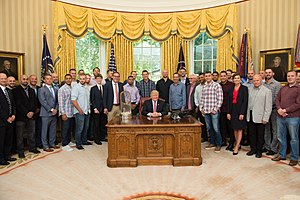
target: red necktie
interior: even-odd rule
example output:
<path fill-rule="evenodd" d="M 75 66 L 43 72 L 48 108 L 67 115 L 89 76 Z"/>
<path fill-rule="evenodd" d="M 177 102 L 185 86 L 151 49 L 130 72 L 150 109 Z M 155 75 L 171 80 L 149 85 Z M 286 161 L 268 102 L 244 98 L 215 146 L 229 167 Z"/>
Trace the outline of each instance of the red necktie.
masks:
<path fill-rule="evenodd" d="M 154 107 L 153 112 L 156 112 L 157 108 L 157 101 L 154 101 Z"/>
<path fill-rule="evenodd" d="M 115 94 L 116 100 L 116 104 L 119 104 L 119 99 L 118 90 L 117 83 L 115 83 Z"/>

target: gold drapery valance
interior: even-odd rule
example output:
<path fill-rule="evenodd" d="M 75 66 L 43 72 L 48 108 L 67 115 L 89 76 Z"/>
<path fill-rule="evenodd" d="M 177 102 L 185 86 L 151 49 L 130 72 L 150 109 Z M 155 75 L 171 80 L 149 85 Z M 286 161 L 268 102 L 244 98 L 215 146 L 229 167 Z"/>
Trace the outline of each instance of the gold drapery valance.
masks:
<path fill-rule="evenodd" d="M 128 61 L 128 70 L 133 68 L 133 61 L 132 45 L 130 42 L 137 41 L 145 35 L 148 35 L 156 41 L 162 42 L 163 50 L 162 68 L 175 68 L 177 64 L 178 54 L 175 53 L 180 44 L 180 38 L 187 43 L 198 36 L 200 32 L 206 31 L 212 38 L 223 39 L 222 45 L 229 45 L 221 51 L 226 51 L 224 55 L 230 55 L 230 58 L 224 58 L 219 64 L 228 66 L 220 66 L 219 69 L 229 67 L 235 66 L 237 51 L 237 8 L 236 4 L 232 4 L 209 9 L 181 12 L 159 13 L 132 13 L 108 11 L 82 7 L 55 1 L 54 3 L 54 25 L 55 49 L 54 56 L 56 59 L 55 66 L 59 66 L 61 59 L 67 59 L 61 55 L 67 47 L 62 42 L 67 32 L 75 38 L 83 37 L 88 31 L 92 32 L 101 40 L 107 42 L 111 42 L 115 40 L 114 44 L 116 51 L 120 51 L 120 48 L 128 47 L 125 54 L 132 57 Z M 188 58 L 188 48 L 184 45 L 185 51 L 185 57 Z M 128 44 L 122 44 L 118 45 L 118 42 L 125 42 Z M 122 35 L 122 39 L 116 40 L 116 38 Z M 117 63 L 123 62 L 117 58 L 116 58 Z M 164 56 L 168 55 L 173 55 L 169 58 Z"/>

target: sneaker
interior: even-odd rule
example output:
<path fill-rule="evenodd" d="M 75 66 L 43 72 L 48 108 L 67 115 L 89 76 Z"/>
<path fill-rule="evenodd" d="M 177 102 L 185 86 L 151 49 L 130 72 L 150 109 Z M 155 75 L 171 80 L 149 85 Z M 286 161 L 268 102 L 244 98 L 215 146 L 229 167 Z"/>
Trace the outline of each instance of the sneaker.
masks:
<path fill-rule="evenodd" d="M 278 155 L 276 156 L 270 160 L 275 161 L 286 160 L 286 158 L 282 158 Z"/>
<path fill-rule="evenodd" d="M 62 150 L 70 152 L 73 151 L 73 148 L 72 148 L 68 145 L 65 146 L 64 147 L 63 145 Z"/>
<path fill-rule="evenodd" d="M 71 142 L 67 145 L 71 147 L 76 147 L 76 144 L 72 142 Z"/>
<path fill-rule="evenodd" d="M 215 145 L 211 144 L 208 145 L 204 148 L 207 149 L 212 149 L 216 147 Z"/>
<path fill-rule="evenodd" d="M 275 155 L 277 153 L 271 150 L 267 150 L 269 151 L 265 154 L 268 155 Z"/>
<path fill-rule="evenodd" d="M 221 149 L 221 146 L 217 146 L 216 148 L 215 146 L 214 152 L 219 153 Z"/>
<path fill-rule="evenodd" d="M 290 160 L 289 165 L 292 166 L 296 166 L 298 163 L 298 161 L 294 160 Z"/>

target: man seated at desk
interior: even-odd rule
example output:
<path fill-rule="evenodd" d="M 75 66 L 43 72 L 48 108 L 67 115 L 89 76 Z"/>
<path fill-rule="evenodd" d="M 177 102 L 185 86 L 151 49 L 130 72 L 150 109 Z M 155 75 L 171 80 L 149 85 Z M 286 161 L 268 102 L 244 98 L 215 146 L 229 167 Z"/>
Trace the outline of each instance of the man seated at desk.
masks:
<path fill-rule="evenodd" d="M 143 106 L 142 115 L 144 115 L 150 117 L 159 117 L 167 114 L 167 109 L 166 105 L 164 101 L 159 99 L 159 93 L 157 90 L 153 90 L 151 93 L 151 99 L 145 101 Z"/>

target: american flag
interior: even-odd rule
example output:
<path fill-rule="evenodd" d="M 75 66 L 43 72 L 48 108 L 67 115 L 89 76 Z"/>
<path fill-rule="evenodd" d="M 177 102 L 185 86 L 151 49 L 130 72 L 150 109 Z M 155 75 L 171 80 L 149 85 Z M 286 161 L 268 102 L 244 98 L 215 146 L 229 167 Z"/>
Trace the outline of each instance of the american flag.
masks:
<path fill-rule="evenodd" d="M 43 38 L 43 44 L 42 57 L 41 68 L 41 72 L 42 80 L 43 80 L 45 75 L 48 74 L 50 74 L 54 72 L 53 62 L 52 59 L 48 46 L 46 36 L 44 33 Z"/>
<path fill-rule="evenodd" d="M 182 45 L 180 42 L 180 48 L 179 57 L 178 61 L 177 72 L 183 67 L 183 68 L 187 67 L 185 65 L 184 55 Z"/>
<path fill-rule="evenodd" d="M 117 69 L 115 59 L 114 46 L 111 42 L 111 51 L 109 64 L 108 69 L 109 69 L 115 72 L 116 70 L 117 72 Z"/>

